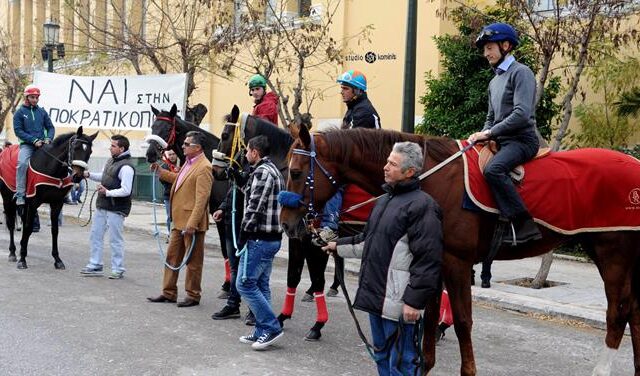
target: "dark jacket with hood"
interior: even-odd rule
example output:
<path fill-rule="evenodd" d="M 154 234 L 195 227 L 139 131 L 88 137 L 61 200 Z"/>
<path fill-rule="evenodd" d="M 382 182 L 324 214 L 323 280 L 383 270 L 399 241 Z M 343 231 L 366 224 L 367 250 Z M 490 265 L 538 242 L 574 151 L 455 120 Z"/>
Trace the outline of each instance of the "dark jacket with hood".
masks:
<path fill-rule="evenodd" d="M 19 109 L 15 112 L 13 119 L 13 126 L 14 132 L 19 139 L 21 143 L 34 144 L 39 140 L 44 141 L 46 138 L 52 140 L 55 135 L 55 129 L 49 116 L 43 108 L 38 106 L 32 106 L 28 104 L 22 104 Z"/>
<path fill-rule="evenodd" d="M 345 257 L 362 257 L 358 290 L 354 302 L 354 308 L 378 315 L 390 320 L 398 321 L 402 314 L 404 304 L 420 310 L 424 309 L 429 298 L 441 291 L 441 270 L 443 243 L 441 222 L 442 218 L 441 210 L 433 198 L 420 189 L 419 181 L 415 178 L 392 186 L 384 185 L 383 189 L 388 193 L 378 200 L 362 233 L 352 237 L 338 239 L 338 255 Z"/>

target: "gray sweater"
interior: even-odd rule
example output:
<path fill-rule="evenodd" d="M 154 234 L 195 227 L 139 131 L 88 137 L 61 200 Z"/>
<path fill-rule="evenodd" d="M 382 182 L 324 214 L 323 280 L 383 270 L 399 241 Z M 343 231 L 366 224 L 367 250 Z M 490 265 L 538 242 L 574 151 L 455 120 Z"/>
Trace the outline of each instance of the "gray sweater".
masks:
<path fill-rule="evenodd" d="M 487 118 L 483 130 L 491 129 L 492 136 L 499 140 L 529 133 L 535 135 L 536 122 L 535 117 L 535 105 L 536 81 L 533 72 L 524 64 L 514 61 L 505 72 L 496 75 L 489 84 L 489 98 Z"/>

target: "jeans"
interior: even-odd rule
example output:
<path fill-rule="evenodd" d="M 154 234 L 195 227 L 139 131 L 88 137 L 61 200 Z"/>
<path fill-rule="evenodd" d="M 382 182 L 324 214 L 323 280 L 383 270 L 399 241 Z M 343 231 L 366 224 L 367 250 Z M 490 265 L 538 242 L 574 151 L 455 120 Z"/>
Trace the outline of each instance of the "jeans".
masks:
<path fill-rule="evenodd" d="M 166 216 L 166 223 L 168 234 L 172 233 L 171 232 L 171 209 L 170 198 L 169 200 L 168 198 L 163 200 L 165 208 Z"/>
<path fill-rule="evenodd" d="M 238 273 L 239 259 L 236 255 L 236 250 L 233 243 L 232 232 L 231 226 L 227 226 L 225 240 L 227 252 L 228 259 L 230 268 L 230 281 L 234 281 L 234 283 L 230 283 L 229 297 L 227 299 L 227 305 L 235 308 L 239 307 L 241 302 L 241 297 L 236 286 L 235 282 L 237 278 Z"/>
<path fill-rule="evenodd" d="M 320 226 L 321 228 L 328 227 L 334 230 L 338 230 L 338 223 L 343 200 L 344 187 L 340 187 L 336 192 L 325 204 L 322 217 Z"/>
<path fill-rule="evenodd" d="M 403 337 L 396 340 L 390 340 L 387 345 L 387 338 L 395 335 L 398 328 L 399 322 L 393 321 L 374 314 L 369 314 L 373 343 L 374 347 L 385 350 L 374 353 L 379 376 L 396 375 L 408 375 L 413 376 L 416 367 L 412 362 L 417 356 L 413 342 L 413 335 L 415 324 L 404 324 Z M 401 355 L 401 361 L 400 368 L 398 368 L 398 361 Z"/>
<path fill-rule="evenodd" d="M 85 189 L 85 184 L 84 180 L 82 180 L 78 183 L 77 187 L 74 185 L 70 191 L 71 197 L 70 197 L 72 202 L 77 203 L 82 199 L 82 195 Z"/>
<path fill-rule="evenodd" d="M 95 212 L 92 224 L 90 236 L 90 245 L 91 249 L 90 260 L 87 267 L 98 267 L 103 266 L 102 255 L 103 257 L 103 240 L 105 232 L 109 230 L 111 253 L 111 272 L 124 272 L 124 241 L 122 233 L 123 229 L 124 216 L 118 213 L 97 208 Z"/>
<path fill-rule="evenodd" d="M 249 240 L 246 245 L 246 251 L 241 256 L 239 262 L 239 270 L 236 282 L 236 286 L 238 291 L 249 307 L 254 314 L 256 319 L 255 331 L 254 334 L 259 337 L 265 333 L 280 333 L 282 330 L 271 306 L 271 293 L 269 283 L 274 256 L 280 249 L 281 241 Z M 243 272 L 245 259 L 247 260 L 246 271 L 246 276 Z"/>
<path fill-rule="evenodd" d="M 25 198 L 26 183 L 29 161 L 31 157 L 35 151 L 36 147 L 30 144 L 24 143 L 20 145 L 18 157 L 16 176 L 16 192 L 15 197 Z"/>
<path fill-rule="evenodd" d="M 528 210 L 517 191 L 514 183 L 509 175 L 510 171 L 517 166 L 530 160 L 536 155 L 539 145 L 536 137 L 535 140 L 527 143 L 513 140 L 500 143 L 500 150 L 486 166 L 483 173 L 490 187 L 501 214 L 510 220 L 514 220 L 523 215 L 528 215 Z"/>

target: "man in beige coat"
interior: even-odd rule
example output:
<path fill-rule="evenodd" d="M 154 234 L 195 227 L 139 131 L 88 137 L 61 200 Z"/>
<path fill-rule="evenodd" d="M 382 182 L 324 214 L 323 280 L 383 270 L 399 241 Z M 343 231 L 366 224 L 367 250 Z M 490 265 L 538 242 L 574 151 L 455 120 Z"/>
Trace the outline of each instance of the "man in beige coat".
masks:
<path fill-rule="evenodd" d="M 182 147 L 185 154 L 185 162 L 179 172 L 175 173 L 162 168 L 155 163 L 151 165 L 151 170 L 156 171 L 162 181 L 172 183 L 170 199 L 171 215 L 173 226 L 170 237 L 166 258 L 166 264 L 175 267 L 180 265 L 192 242 L 195 242 L 190 258 L 186 265 L 185 289 L 187 295 L 183 301 L 178 302 L 177 307 L 190 307 L 199 305 L 201 294 L 201 282 L 204 252 L 204 243 L 205 233 L 208 228 L 208 204 L 213 181 L 211 164 L 204 155 L 203 150 L 204 135 L 196 131 L 190 131 L 187 135 Z M 162 292 L 159 297 L 147 298 L 150 302 L 159 303 L 169 302 L 174 304 L 177 300 L 177 283 L 179 271 L 170 269 L 165 265 Z"/>

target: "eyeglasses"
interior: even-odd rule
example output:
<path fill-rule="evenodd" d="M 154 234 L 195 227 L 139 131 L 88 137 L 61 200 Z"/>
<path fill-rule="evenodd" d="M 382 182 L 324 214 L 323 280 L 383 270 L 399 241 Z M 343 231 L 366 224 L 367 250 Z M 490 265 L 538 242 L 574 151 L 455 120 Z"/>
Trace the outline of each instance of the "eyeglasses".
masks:
<path fill-rule="evenodd" d="M 200 145 L 196 143 L 184 142 L 183 142 L 183 147 L 187 147 L 194 146 Z"/>

